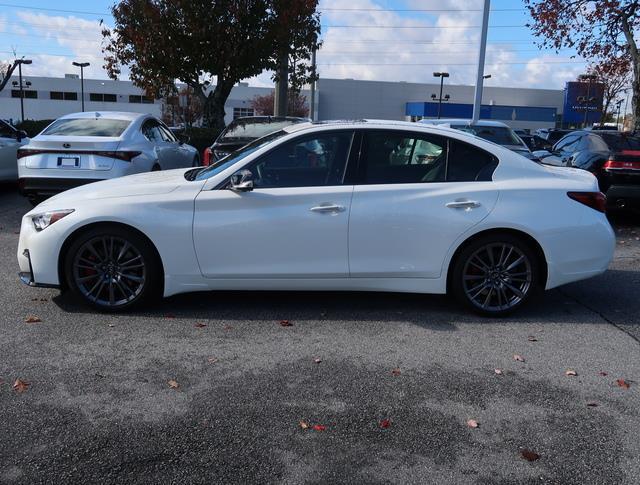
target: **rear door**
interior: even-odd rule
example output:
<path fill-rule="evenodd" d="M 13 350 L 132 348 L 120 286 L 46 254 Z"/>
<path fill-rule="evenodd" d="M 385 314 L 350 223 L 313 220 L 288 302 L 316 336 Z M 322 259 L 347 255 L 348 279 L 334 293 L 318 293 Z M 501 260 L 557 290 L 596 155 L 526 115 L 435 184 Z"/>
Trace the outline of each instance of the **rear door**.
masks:
<path fill-rule="evenodd" d="M 150 118 L 143 123 L 141 130 L 146 139 L 153 144 L 158 162 L 162 170 L 166 170 L 176 168 L 180 166 L 176 150 L 175 144 L 168 140 L 166 134 L 164 134 L 159 122 L 155 118 Z"/>
<path fill-rule="evenodd" d="M 471 145 L 447 137 L 404 131 L 366 130 L 363 139 L 357 181 L 354 189 L 349 226 L 349 256 L 351 277 L 397 277 L 436 278 L 440 277 L 445 256 L 456 239 L 487 216 L 497 202 L 498 192 L 490 180 L 498 161 L 490 154 Z"/>

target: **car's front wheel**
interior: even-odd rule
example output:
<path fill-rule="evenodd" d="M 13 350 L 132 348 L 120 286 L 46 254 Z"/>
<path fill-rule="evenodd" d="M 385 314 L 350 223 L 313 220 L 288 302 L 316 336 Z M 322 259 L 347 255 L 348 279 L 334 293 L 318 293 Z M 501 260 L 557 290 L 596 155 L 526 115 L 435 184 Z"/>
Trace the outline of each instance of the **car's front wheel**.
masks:
<path fill-rule="evenodd" d="M 132 308 L 147 302 L 158 295 L 162 278 L 160 263 L 154 250 L 146 239 L 132 230 L 117 225 L 107 225 L 96 227 L 82 234 L 72 242 L 68 250 L 64 268 L 68 286 L 85 301 L 100 310 L 113 312 Z"/>
<path fill-rule="evenodd" d="M 454 262 L 452 274 L 451 289 L 458 300 L 477 313 L 487 316 L 505 316 L 523 305 L 538 292 L 541 286 L 541 265 L 533 248 L 522 238 L 507 233 L 489 235 L 479 238 L 464 247 Z"/>

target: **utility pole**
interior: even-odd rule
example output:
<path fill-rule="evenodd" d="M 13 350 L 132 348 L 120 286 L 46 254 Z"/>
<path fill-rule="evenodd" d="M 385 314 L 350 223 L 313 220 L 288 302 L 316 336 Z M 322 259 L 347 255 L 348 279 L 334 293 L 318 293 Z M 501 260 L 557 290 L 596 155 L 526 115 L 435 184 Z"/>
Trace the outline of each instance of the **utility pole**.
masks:
<path fill-rule="evenodd" d="M 583 128 L 587 128 L 588 120 L 589 109 L 591 101 L 595 101 L 595 97 L 591 97 L 591 85 L 592 81 L 596 80 L 597 76 L 593 74 L 584 74 L 579 76 L 579 80 L 583 81 L 587 80 L 587 93 L 585 98 L 584 96 L 585 106 L 585 111 L 584 115 Z"/>
<path fill-rule="evenodd" d="M 437 119 L 441 119 L 441 110 L 443 98 L 443 88 L 444 78 L 447 78 L 451 75 L 447 72 L 434 72 L 433 75 L 435 77 L 439 77 L 440 79 L 440 84 L 439 99 L 438 106 Z"/>
<path fill-rule="evenodd" d="M 25 121 L 24 120 L 24 93 L 22 77 L 22 72 L 21 67 L 23 64 L 27 65 L 32 64 L 32 60 L 24 59 L 19 59 L 15 61 L 18 63 L 19 77 L 20 100 L 21 112 L 21 122 Z"/>
<path fill-rule="evenodd" d="M 316 51 L 315 46 L 312 52 L 311 62 L 312 64 L 312 76 L 313 80 L 312 80 L 310 88 L 311 92 L 310 93 L 310 117 L 312 121 L 316 121 L 315 111 L 316 99 L 316 74 L 317 70 L 316 57 Z"/>
<path fill-rule="evenodd" d="M 278 80 L 275 87 L 274 106 L 274 115 L 283 117 L 287 115 L 287 111 L 288 102 L 287 104 L 288 86 L 288 64 L 289 58 L 288 53 L 284 53 L 280 59 L 278 69 Z"/>
<path fill-rule="evenodd" d="M 485 62 L 488 31 L 488 25 L 490 9 L 490 0 L 484 0 L 483 16 L 480 46 L 478 61 L 477 78 L 476 83 L 472 118 L 471 123 L 472 125 L 478 122 L 480 116 L 483 88 Z"/>
<path fill-rule="evenodd" d="M 75 61 L 71 64 L 77 67 L 80 67 L 81 75 L 81 111 L 83 112 L 85 111 L 84 102 L 84 81 L 83 72 L 84 68 L 89 66 L 91 64 L 87 62 L 83 63 L 75 62 Z"/>

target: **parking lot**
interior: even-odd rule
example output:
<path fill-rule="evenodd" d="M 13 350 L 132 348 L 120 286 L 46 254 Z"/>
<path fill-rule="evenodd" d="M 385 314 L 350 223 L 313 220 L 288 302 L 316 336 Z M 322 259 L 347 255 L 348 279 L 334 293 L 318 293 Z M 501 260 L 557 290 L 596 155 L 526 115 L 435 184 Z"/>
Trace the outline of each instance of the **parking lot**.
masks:
<path fill-rule="evenodd" d="M 30 206 L 9 185 L 0 188 L 0 483 L 336 483 L 640 483 L 640 227 L 632 215 L 614 219 L 618 240 L 615 259 L 606 275 L 551 291 L 516 316 L 499 320 L 484 319 L 465 313 L 446 297 L 402 294 L 239 292 L 200 293 L 169 298 L 143 314 L 113 315 L 95 313 L 56 290 L 26 288 L 17 280 L 16 252 L 20 219 Z"/>

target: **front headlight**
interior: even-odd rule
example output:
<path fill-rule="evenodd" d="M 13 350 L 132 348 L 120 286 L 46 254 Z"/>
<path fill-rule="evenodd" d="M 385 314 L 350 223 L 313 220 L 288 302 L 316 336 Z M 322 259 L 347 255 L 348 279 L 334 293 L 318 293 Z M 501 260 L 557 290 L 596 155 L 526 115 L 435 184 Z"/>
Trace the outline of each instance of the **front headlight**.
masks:
<path fill-rule="evenodd" d="M 74 212 L 74 209 L 70 209 L 67 210 L 50 211 L 32 216 L 31 217 L 33 223 L 35 228 L 38 232 L 43 230 L 64 217 Z"/>

